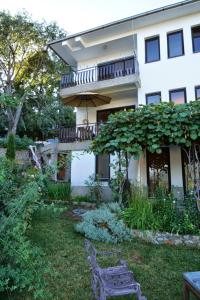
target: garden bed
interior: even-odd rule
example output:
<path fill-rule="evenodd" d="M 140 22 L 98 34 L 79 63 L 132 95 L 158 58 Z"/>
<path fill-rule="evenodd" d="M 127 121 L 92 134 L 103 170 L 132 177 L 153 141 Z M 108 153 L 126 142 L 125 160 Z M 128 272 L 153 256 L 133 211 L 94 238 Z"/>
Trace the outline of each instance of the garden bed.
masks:
<path fill-rule="evenodd" d="M 154 244 L 158 244 L 179 245 L 183 245 L 192 247 L 200 249 L 200 236 L 192 235 L 183 235 L 175 234 L 164 232 L 156 232 L 149 230 L 132 230 L 133 236 L 141 238 L 143 240 L 150 242 Z"/>

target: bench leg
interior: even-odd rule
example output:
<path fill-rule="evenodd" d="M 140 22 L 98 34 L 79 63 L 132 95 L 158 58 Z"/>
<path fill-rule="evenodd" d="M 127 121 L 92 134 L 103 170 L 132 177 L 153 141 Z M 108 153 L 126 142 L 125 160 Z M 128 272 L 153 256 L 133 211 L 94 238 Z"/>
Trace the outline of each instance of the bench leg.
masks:
<path fill-rule="evenodd" d="M 190 298 L 190 294 L 187 284 L 184 284 L 184 300 L 189 300 Z"/>

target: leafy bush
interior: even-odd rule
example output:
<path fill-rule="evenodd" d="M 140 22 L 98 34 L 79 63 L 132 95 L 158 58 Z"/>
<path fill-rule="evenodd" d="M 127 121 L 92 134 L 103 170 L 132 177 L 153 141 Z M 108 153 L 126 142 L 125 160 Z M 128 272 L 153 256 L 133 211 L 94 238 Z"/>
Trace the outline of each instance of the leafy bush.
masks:
<path fill-rule="evenodd" d="M 88 180 L 85 181 L 85 183 L 89 190 L 90 194 L 90 198 L 92 202 L 97 202 L 95 203 L 100 204 L 102 201 L 102 183 L 98 175 L 92 175 L 90 176 L 89 176 Z"/>
<path fill-rule="evenodd" d="M 7 142 L 7 146 L 6 157 L 10 160 L 14 160 L 15 158 L 15 137 L 11 132 L 8 136 Z"/>
<path fill-rule="evenodd" d="M 46 186 L 47 188 L 47 195 L 50 200 L 70 200 L 71 198 L 71 187 L 70 183 L 64 182 L 58 182 L 48 181 Z"/>
<path fill-rule="evenodd" d="M 181 214 L 178 210 L 177 206 L 177 202 L 174 198 L 172 194 L 164 194 L 161 196 L 160 192 L 154 200 L 153 207 L 154 219 L 158 220 L 157 221 L 157 226 L 159 231 L 175 232 L 178 233 L 177 223 L 181 221 Z"/>
<path fill-rule="evenodd" d="M 185 234 L 200 234 L 200 214 L 197 207 L 194 195 L 190 193 L 186 196 L 184 200 L 185 203 L 183 211 L 177 206 L 177 201 L 172 194 L 167 194 L 162 191 L 158 191 L 154 199 L 149 199 L 146 193 L 142 189 L 138 188 L 134 188 L 134 191 L 129 201 L 129 207 L 125 210 L 123 215 L 126 223 L 132 228 L 144 230 L 154 230 L 174 233 Z"/>
<path fill-rule="evenodd" d="M 34 145 L 34 141 L 30 138 L 29 138 L 26 136 L 20 137 L 16 135 L 15 138 L 16 151 L 17 150 L 27 150 L 29 145 Z M 8 144 L 7 138 L 0 138 L 0 147 L 7 148 L 7 144 Z"/>
<path fill-rule="evenodd" d="M 39 174 L 34 178 L 26 175 L 16 164 L 5 159 L 1 159 L 0 180 L 0 186 L 1 192 L 0 199 L 1 203 L 0 226 L 0 292 L 10 291 L 11 292 L 16 290 L 21 291 L 25 289 L 30 292 L 33 292 L 35 298 L 46 298 L 46 292 L 44 288 L 46 284 L 45 274 L 51 271 L 44 260 L 41 250 L 31 244 L 27 237 L 27 230 L 30 226 L 33 213 L 35 211 L 42 206 L 40 199 L 40 193 L 42 186 L 42 179 Z"/>
<path fill-rule="evenodd" d="M 98 209 L 86 212 L 83 216 L 83 221 L 75 226 L 75 230 L 83 234 L 88 238 L 99 241 L 110 243 L 116 243 L 124 241 L 129 241 L 131 238 L 131 233 L 130 229 L 128 229 L 119 215 L 121 211 L 120 207 L 116 204 L 107 206 L 105 204 Z M 118 214 L 115 213 L 117 210 Z"/>

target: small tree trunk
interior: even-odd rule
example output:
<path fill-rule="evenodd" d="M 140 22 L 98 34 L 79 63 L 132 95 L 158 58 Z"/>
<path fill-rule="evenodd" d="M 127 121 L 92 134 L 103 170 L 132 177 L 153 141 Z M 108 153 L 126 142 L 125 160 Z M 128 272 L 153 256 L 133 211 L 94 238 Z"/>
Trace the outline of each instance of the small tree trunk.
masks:
<path fill-rule="evenodd" d="M 23 106 L 24 100 L 22 100 L 22 102 L 18 105 L 15 115 L 13 125 L 11 131 L 15 136 L 16 134 L 17 128 L 21 114 Z"/>

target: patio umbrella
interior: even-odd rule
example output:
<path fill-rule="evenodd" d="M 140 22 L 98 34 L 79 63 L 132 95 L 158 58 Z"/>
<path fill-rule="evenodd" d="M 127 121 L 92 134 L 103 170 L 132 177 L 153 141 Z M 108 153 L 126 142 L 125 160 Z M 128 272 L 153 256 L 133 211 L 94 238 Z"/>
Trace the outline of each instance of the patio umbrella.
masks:
<path fill-rule="evenodd" d="M 111 98 L 107 96 L 102 95 L 95 93 L 90 92 L 86 93 L 81 93 L 71 96 L 64 98 L 63 101 L 64 104 L 67 105 L 74 107 L 86 107 L 87 119 L 88 121 L 88 107 L 95 107 L 107 104 L 109 104 L 111 100 Z"/>

